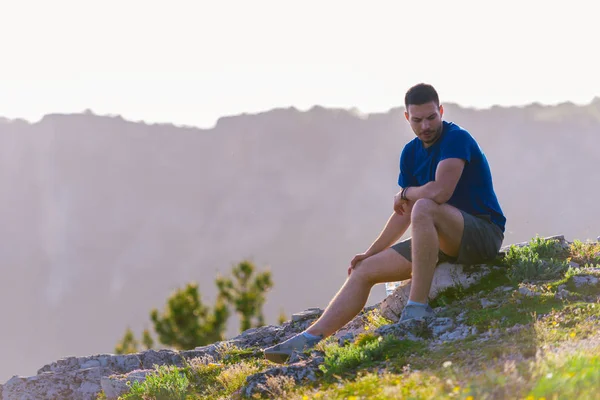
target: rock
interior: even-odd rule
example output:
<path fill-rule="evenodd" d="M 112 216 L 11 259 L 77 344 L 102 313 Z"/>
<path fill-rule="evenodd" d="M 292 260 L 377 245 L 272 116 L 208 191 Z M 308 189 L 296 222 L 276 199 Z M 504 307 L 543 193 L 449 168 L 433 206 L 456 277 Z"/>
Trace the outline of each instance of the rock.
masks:
<path fill-rule="evenodd" d="M 432 299 L 436 297 L 438 293 L 447 288 L 452 286 L 459 285 L 466 288 L 480 281 L 482 277 L 488 274 L 490 270 L 487 266 L 481 266 L 474 268 L 474 271 L 467 272 L 465 266 L 458 264 L 442 263 L 436 268 L 431 286 L 429 298 Z M 381 315 L 393 322 L 397 322 L 406 303 L 407 303 L 410 292 L 411 280 L 406 280 L 389 296 L 382 301 L 379 308 Z"/>
<path fill-rule="evenodd" d="M 578 288 L 582 286 L 590 285 L 594 285 L 598 284 L 599 280 L 598 277 L 597 277 L 590 275 L 585 275 L 581 276 L 574 276 L 573 279 L 574 282 L 576 287 Z"/>
<path fill-rule="evenodd" d="M 565 300 L 569 299 L 570 295 L 570 292 L 565 289 L 558 289 L 554 297 L 559 300 Z"/>
<path fill-rule="evenodd" d="M 294 381 L 296 385 L 316 381 L 317 377 L 323 374 L 318 365 L 323 364 L 324 360 L 323 355 L 319 355 L 308 360 L 301 361 L 288 366 L 275 367 L 267 370 L 247 377 L 245 385 L 242 389 L 243 395 L 248 398 L 252 398 L 256 394 L 263 396 L 270 396 L 267 384 L 267 378 L 272 377 L 291 377 Z"/>
<path fill-rule="evenodd" d="M 21 377 L 15 376 L 8 381 L 3 385 L 2 400 L 57 400 L 61 399 L 80 400 L 95 400 L 101 389 L 101 377 L 110 375 L 112 371 L 105 367 L 97 367 L 65 372 L 47 372 L 31 377 Z"/>
<path fill-rule="evenodd" d="M 477 329 L 474 327 L 470 327 L 466 325 L 460 325 L 454 330 L 443 333 L 439 338 L 440 341 L 452 341 L 461 340 L 466 338 L 470 335 L 473 335 L 477 333 Z"/>
<path fill-rule="evenodd" d="M 133 371 L 124 375 L 115 375 L 103 377 L 101 379 L 101 387 L 105 394 L 107 400 L 116 400 L 121 396 L 129 392 L 130 386 L 126 383 L 130 382 L 132 383 L 136 381 L 140 382 L 145 380 L 147 375 L 154 372 L 153 368 L 152 369 L 144 370 Z"/>
<path fill-rule="evenodd" d="M 506 329 L 506 333 L 516 333 L 520 331 L 526 327 L 527 326 L 518 323 L 513 326 Z"/>
<path fill-rule="evenodd" d="M 418 320 L 414 319 L 402 323 L 398 322 L 393 324 L 383 326 L 375 330 L 374 333 L 377 336 L 392 336 L 398 339 L 402 340 L 406 339 L 415 341 L 422 340 L 423 337 L 431 337 L 432 333 L 429 325 L 435 318 L 428 318 L 423 320 Z"/>
<path fill-rule="evenodd" d="M 450 318 L 437 318 L 431 323 L 427 326 L 431 329 L 434 337 L 437 337 L 441 335 L 454 327 L 454 321 Z"/>
<path fill-rule="evenodd" d="M 114 372 L 123 373 L 138 369 L 142 366 L 142 362 L 138 354 L 117 355 L 107 354 L 96 355 L 84 357 L 69 357 L 57 360 L 57 361 L 46 365 L 37 371 L 38 375 L 47 372 L 60 373 L 84 369 L 89 365 L 96 365 L 108 368 Z"/>
<path fill-rule="evenodd" d="M 356 337 L 356 335 L 352 332 L 348 332 L 338 338 L 338 344 L 341 346 L 346 346 L 344 345 L 348 342 L 353 342 Z"/>
<path fill-rule="evenodd" d="M 532 297 L 539 296 L 542 294 L 533 291 L 530 289 L 526 287 L 520 287 L 518 290 L 520 294 L 521 294 L 527 297 Z"/>
<path fill-rule="evenodd" d="M 573 261 L 570 261 L 569 264 L 570 267 L 573 268 L 579 268 L 580 266 L 579 264 Z"/>
<path fill-rule="evenodd" d="M 494 301 L 491 301 L 487 299 L 484 298 L 480 300 L 481 305 L 484 309 L 496 306 L 498 304 Z"/>
<path fill-rule="evenodd" d="M 310 308 L 306 310 L 292 315 L 292 321 L 296 322 L 311 318 L 315 319 L 319 317 L 323 312 L 325 310 L 318 308 Z"/>

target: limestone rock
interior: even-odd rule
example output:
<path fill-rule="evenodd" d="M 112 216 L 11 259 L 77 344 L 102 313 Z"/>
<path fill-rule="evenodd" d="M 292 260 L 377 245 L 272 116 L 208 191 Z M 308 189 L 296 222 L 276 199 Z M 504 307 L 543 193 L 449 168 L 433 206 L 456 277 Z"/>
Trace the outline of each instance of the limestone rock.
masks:
<path fill-rule="evenodd" d="M 101 389 L 101 377 L 112 374 L 111 370 L 105 367 L 94 367 L 83 369 L 59 373 L 49 372 L 45 372 L 32 377 L 21 377 L 15 376 L 8 381 L 3 385 L 2 396 L 2 400 L 33 400 L 56 399 L 89 400 L 94 400 Z"/>
<path fill-rule="evenodd" d="M 590 275 L 584 275 L 580 276 L 574 276 L 573 279 L 574 282 L 576 287 L 578 288 L 582 286 L 590 285 L 594 285 L 598 284 L 599 280 L 598 277 L 597 277 Z"/>
<path fill-rule="evenodd" d="M 292 315 L 292 321 L 296 322 L 299 321 L 312 318 L 317 318 L 325 311 L 319 308 L 310 308 L 306 310 Z"/>
<path fill-rule="evenodd" d="M 493 307 L 497 305 L 498 304 L 494 301 L 491 301 L 485 298 L 484 298 L 480 300 L 481 305 L 484 309 Z"/>
<path fill-rule="evenodd" d="M 145 370 L 141 370 L 133 371 L 124 375 L 117 375 L 105 376 L 101 378 L 101 387 L 105 395 L 107 400 L 116 400 L 124 394 L 128 393 L 130 389 L 127 383 L 129 382 L 144 381 L 147 375 L 155 371 L 153 369 L 149 369 Z"/>
<path fill-rule="evenodd" d="M 436 297 L 438 293 L 447 288 L 452 286 L 459 285 L 466 288 L 480 281 L 482 277 L 486 275 L 490 272 L 490 268 L 484 265 L 473 267 L 468 270 L 465 266 L 458 264 L 442 263 L 435 270 L 429 297 L 432 299 Z M 406 280 L 389 296 L 382 301 L 380 305 L 380 312 L 382 316 L 394 322 L 398 321 L 402 311 L 408 300 L 411 284 L 411 280 Z"/>
<path fill-rule="evenodd" d="M 541 296 L 541 293 L 537 292 L 534 291 L 524 286 L 518 289 L 518 292 L 524 296 L 529 297 Z"/>
<path fill-rule="evenodd" d="M 247 377 L 245 385 L 243 389 L 243 395 L 251 399 L 254 394 L 266 395 L 270 395 L 267 383 L 268 377 L 278 377 L 280 376 L 293 378 L 295 383 L 299 384 L 316 381 L 317 377 L 323 373 L 318 367 L 324 362 L 324 358 L 322 355 L 321 355 L 286 366 L 276 367 Z"/>

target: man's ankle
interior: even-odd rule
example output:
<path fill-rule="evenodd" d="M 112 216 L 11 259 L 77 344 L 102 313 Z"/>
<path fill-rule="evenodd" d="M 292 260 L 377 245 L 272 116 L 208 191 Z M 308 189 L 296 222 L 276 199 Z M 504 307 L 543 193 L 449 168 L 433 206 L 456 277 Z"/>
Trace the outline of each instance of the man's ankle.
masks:
<path fill-rule="evenodd" d="M 425 307 L 429 304 L 425 303 L 417 302 L 412 300 L 408 300 L 407 305 L 422 307 Z"/>
<path fill-rule="evenodd" d="M 302 333 L 306 338 L 315 340 L 316 339 L 322 339 L 323 337 L 323 335 L 318 335 L 311 333 L 310 333 L 307 331 L 302 332 Z"/>

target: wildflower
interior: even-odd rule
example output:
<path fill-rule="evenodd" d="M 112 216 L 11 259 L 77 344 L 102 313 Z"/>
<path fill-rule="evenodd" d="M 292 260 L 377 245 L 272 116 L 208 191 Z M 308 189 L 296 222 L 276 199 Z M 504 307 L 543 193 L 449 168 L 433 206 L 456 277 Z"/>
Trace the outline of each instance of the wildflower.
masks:
<path fill-rule="evenodd" d="M 546 377 L 547 379 L 551 379 L 553 376 L 553 372 L 552 374 L 551 372 L 547 374 Z"/>
<path fill-rule="evenodd" d="M 453 388 L 453 392 L 455 393 L 459 393 L 460 391 L 460 386 L 457 386 Z"/>
<path fill-rule="evenodd" d="M 576 334 L 575 332 L 571 332 L 569 336 L 572 338 L 573 338 L 577 335 Z"/>
<path fill-rule="evenodd" d="M 451 366 L 452 364 L 452 362 L 450 361 L 446 361 L 442 364 L 444 368 L 447 368 Z"/>

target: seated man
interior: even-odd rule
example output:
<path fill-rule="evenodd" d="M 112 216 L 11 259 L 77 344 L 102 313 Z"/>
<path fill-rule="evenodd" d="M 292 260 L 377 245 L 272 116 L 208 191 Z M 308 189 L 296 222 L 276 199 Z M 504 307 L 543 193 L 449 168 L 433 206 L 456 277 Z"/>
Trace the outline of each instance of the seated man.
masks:
<path fill-rule="evenodd" d="M 374 284 L 412 279 L 409 300 L 400 317 L 400 322 L 434 315 L 427 302 L 435 267 L 442 262 L 465 264 L 480 264 L 494 259 L 502 245 L 506 221 L 494 191 L 490 168 L 485 155 L 473 137 L 462 127 L 442 119 L 443 113 L 436 90 L 428 84 L 418 84 L 408 90 L 405 96 L 405 116 L 417 137 L 405 145 L 401 154 L 398 184 L 402 189 L 394 198 L 394 211 L 379 236 L 365 252 L 355 256 L 350 263 L 347 280 L 317 321 L 306 330 L 282 343 L 264 350 L 265 358 L 275 362 L 285 362 L 292 352 L 311 348 L 322 339 L 334 333 L 355 317 L 365 305 Z M 412 235 L 410 239 L 394 244 L 406 231 L 411 225 Z"/>

